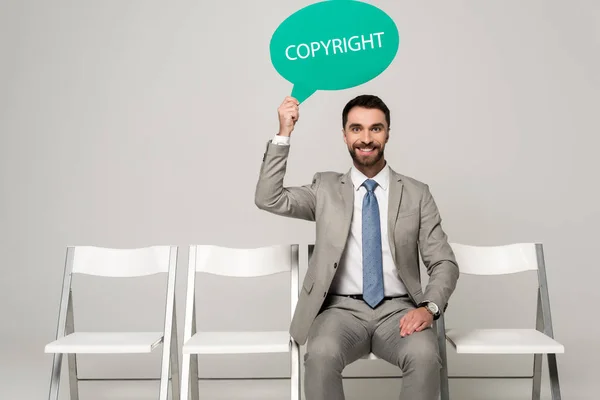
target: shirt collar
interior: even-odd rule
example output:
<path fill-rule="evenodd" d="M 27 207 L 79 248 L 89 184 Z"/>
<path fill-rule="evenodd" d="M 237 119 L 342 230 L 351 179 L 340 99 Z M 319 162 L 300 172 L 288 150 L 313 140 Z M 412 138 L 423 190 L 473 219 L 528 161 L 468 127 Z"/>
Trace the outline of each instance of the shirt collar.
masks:
<path fill-rule="evenodd" d="M 377 182 L 378 186 L 382 188 L 385 191 L 387 191 L 389 184 L 390 174 L 390 170 L 389 166 L 386 161 L 386 165 L 384 167 L 375 177 L 371 178 Z M 353 165 L 351 169 L 351 179 L 353 183 L 355 190 L 358 191 L 365 180 L 369 179 Z"/>

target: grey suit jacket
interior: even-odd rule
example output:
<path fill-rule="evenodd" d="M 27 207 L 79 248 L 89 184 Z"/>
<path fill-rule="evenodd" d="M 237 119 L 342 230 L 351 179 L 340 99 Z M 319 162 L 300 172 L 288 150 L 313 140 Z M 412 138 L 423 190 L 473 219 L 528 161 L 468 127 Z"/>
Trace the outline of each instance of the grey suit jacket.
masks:
<path fill-rule="evenodd" d="M 321 308 L 335 274 L 349 234 L 353 211 L 354 191 L 349 172 L 345 174 L 326 172 L 316 173 L 311 184 L 299 187 L 283 187 L 284 178 L 290 146 L 275 145 L 269 142 L 263 159 L 255 194 L 255 203 L 259 208 L 279 215 L 312 221 L 316 221 L 316 237 L 315 246 L 301 290 L 290 328 L 290 334 L 300 344 L 305 344 L 311 324 Z M 441 308 L 445 309 L 459 277 L 459 269 L 445 233 L 442 228 L 440 214 L 427 185 L 416 180 L 391 171 L 388 219 L 388 235 L 392 254 L 398 275 L 408 290 L 410 298 L 417 304 L 425 300 L 434 302 Z M 430 279 L 423 293 L 421 282 L 419 264 L 419 250 Z"/>

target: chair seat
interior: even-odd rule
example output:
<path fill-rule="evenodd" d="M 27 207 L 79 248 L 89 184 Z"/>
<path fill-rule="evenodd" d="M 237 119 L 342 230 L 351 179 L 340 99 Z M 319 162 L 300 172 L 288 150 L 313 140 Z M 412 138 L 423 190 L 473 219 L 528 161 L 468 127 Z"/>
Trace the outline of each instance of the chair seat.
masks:
<path fill-rule="evenodd" d="M 378 360 L 379 358 L 375 355 L 372 353 L 370 353 L 362 357 L 361 358 L 361 359 L 368 360 Z"/>
<path fill-rule="evenodd" d="M 75 332 L 46 345 L 45 349 L 45 353 L 102 353 L 106 354 L 127 353 L 149 353 L 162 342 L 163 338 L 162 332 Z"/>
<path fill-rule="evenodd" d="M 269 331 L 265 332 L 199 332 L 192 336 L 183 346 L 183 354 L 239 354 L 262 353 L 286 353 L 290 351 L 291 338 L 289 332 L 283 331 Z"/>
<path fill-rule="evenodd" d="M 555 340 L 536 330 L 532 329 L 491 329 L 461 330 L 449 329 L 446 333 L 447 340 L 456 348 L 457 353 L 478 354 L 549 354 L 564 353 L 564 346 Z"/>

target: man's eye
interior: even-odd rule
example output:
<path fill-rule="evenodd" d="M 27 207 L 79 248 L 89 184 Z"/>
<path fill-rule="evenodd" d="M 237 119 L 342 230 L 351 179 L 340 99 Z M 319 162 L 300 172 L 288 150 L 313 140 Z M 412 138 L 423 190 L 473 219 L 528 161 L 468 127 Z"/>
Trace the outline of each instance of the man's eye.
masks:
<path fill-rule="evenodd" d="M 380 127 L 377 127 L 373 128 L 373 131 L 377 131 L 376 132 L 380 131 L 381 128 Z"/>

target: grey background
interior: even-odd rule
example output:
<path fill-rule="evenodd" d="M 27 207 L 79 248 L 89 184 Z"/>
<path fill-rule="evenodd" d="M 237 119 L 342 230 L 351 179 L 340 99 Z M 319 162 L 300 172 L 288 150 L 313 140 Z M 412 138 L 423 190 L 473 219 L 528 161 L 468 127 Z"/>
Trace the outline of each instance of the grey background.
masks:
<path fill-rule="evenodd" d="M 52 359 L 42 349 L 55 335 L 65 247 L 80 244 L 118 247 L 181 244 L 177 310 L 181 331 L 188 243 L 251 247 L 281 243 L 309 244 L 315 238 L 311 223 L 268 215 L 253 206 L 254 188 L 265 144 L 277 131 L 276 107 L 292 88 L 269 64 L 268 41 L 280 22 L 310 1 L 162 2 L 3 0 L 0 4 L 0 252 L 1 263 L 0 398 L 45 398 Z M 501 1 L 405 2 L 372 1 L 389 14 L 400 28 L 401 44 L 396 60 L 380 77 L 357 88 L 336 92 L 317 92 L 301 106 L 301 119 L 293 135 L 286 185 L 307 184 L 317 170 L 347 171 L 351 162 L 341 137 L 341 109 L 350 98 L 361 93 L 379 94 L 392 110 L 392 133 L 385 155 L 394 169 L 428 183 L 442 213 L 445 228 L 452 242 L 485 245 L 540 241 L 545 244 L 555 337 L 567 347 L 558 360 L 565 399 L 596 399 L 599 350 L 597 240 L 598 213 L 597 162 L 600 49 L 600 5 L 594 1 Z M 76 329 L 160 330 L 164 284 L 158 277 L 120 282 L 79 276 L 74 281 Z M 288 329 L 287 277 L 276 276 L 246 285 L 210 277 L 198 281 L 199 329 Z M 533 327 L 535 276 L 525 274 L 497 280 L 461 278 L 448 315 L 448 327 Z M 201 376 L 287 376 L 287 356 L 203 358 Z M 158 376 L 159 354 L 130 357 L 81 357 L 80 369 L 82 376 Z M 530 357 L 458 357 L 450 352 L 450 375 L 529 373 Z M 347 375 L 397 374 L 394 368 L 379 362 L 359 362 L 347 368 Z M 484 393 L 470 393 L 468 384 L 458 398 L 486 398 Z M 307 255 L 302 251 L 302 276 Z"/>

